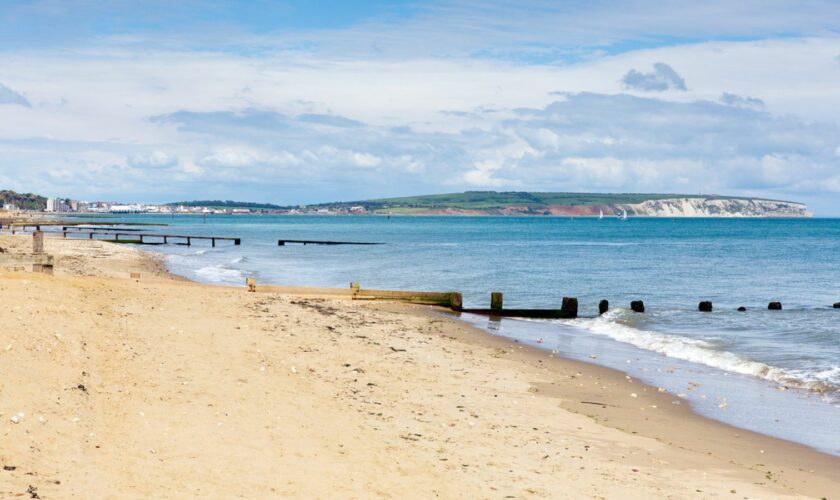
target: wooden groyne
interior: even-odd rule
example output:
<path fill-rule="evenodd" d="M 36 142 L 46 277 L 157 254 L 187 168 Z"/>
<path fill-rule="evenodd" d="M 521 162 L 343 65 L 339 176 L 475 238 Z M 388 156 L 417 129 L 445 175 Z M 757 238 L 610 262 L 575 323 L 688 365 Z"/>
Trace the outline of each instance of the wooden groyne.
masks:
<path fill-rule="evenodd" d="M 562 300 L 561 307 L 556 309 L 516 309 L 504 308 L 503 303 L 503 292 L 493 292 L 491 295 L 491 304 L 489 309 L 475 308 L 464 309 L 464 308 L 459 309 L 460 312 L 476 314 L 497 317 L 514 317 L 538 319 L 572 319 L 577 317 L 578 313 L 578 302 L 576 298 L 564 297 Z"/>
<path fill-rule="evenodd" d="M 0 248 L 0 267 L 16 270 L 26 270 L 28 267 L 33 272 L 39 272 L 49 274 L 53 274 L 54 262 L 54 256 L 45 253 L 44 248 L 44 233 L 40 231 L 33 232 L 32 249 L 32 253 L 9 253 Z"/>
<path fill-rule="evenodd" d="M 351 283 L 349 288 L 307 288 L 283 286 L 258 285 L 255 278 L 246 278 L 246 287 L 249 292 L 300 294 L 318 296 L 331 296 L 349 298 L 353 300 L 375 300 L 396 301 L 444 307 L 456 312 L 468 313 L 498 318 L 504 317 L 538 319 L 573 319 L 578 317 L 578 299 L 573 297 L 563 297 L 560 307 L 543 309 L 539 308 L 504 308 L 502 292 L 491 293 L 491 308 L 464 308 L 462 294 L 456 291 L 438 292 L 371 289 L 363 289 L 358 282 Z M 629 309 L 636 313 L 643 314 L 646 310 L 643 301 L 631 301 Z M 598 314 L 602 315 L 609 310 L 609 302 L 604 298 L 598 302 Z M 698 308 L 699 312 L 712 312 L 711 301 L 701 301 Z M 835 303 L 832 307 L 840 309 L 840 303 Z M 739 311 L 747 309 L 742 307 Z"/>
<path fill-rule="evenodd" d="M 180 240 L 183 245 L 192 246 L 192 240 L 198 240 L 211 241 L 212 246 L 215 247 L 217 241 L 231 241 L 236 245 L 241 245 L 241 238 L 235 237 L 208 236 L 181 235 L 146 233 L 139 233 L 119 231 L 118 232 L 76 231 L 62 231 L 63 238 L 68 238 L 68 234 L 75 235 L 79 234 L 83 235 L 87 235 L 88 239 L 95 239 L 93 235 L 112 236 L 115 242 L 125 243 L 154 244 L 169 244 L 169 240 Z M 121 240 L 120 237 L 129 237 L 135 239 Z"/>
<path fill-rule="evenodd" d="M 138 232 L 143 231 L 143 229 L 137 228 L 126 228 L 122 227 L 116 228 L 112 226 L 103 227 L 89 226 L 62 226 L 62 231 L 76 230 L 77 231 L 112 231 L 118 230 L 121 232 L 131 231 L 132 232 Z"/>
<path fill-rule="evenodd" d="M 381 245 L 385 243 L 373 242 L 356 242 L 340 241 L 318 240 L 307 240 L 285 239 L 280 239 L 278 242 L 278 246 L 283 246 L 287 244 L 317 245 Z"/>

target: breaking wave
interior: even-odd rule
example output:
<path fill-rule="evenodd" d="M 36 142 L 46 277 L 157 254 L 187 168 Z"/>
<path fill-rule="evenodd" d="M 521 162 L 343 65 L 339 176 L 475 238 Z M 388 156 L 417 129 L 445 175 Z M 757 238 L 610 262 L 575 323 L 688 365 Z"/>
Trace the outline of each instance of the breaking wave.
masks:
<path fill-rule="evenodd" d="M 597 318 L 581 318 L 564 322 L 639 348 L 659 353 L 666 356 L 691 362 L 730 372 L 752 376 L 786 386 L 799 388 L 830 395 L 832 400 L 840 398 L 840 367 L 836 366 L 820 371 L 790 370 L 772 366 L 728 351 L 718 349 L 711 342 L 663 333 L 642 330 L 623 323 L 621 319 L 627 315 L 627 310 L 618 308 L 612 310 Z"/>
<path fill-rule="evenodd" d="M 213 283 L 230 283 L 239 284 L 244 280 L 245 275 L 242 271 L 221 265 L 214 265 L 199 268 L 195 272 L 195 274 L 204 280 Z"/>

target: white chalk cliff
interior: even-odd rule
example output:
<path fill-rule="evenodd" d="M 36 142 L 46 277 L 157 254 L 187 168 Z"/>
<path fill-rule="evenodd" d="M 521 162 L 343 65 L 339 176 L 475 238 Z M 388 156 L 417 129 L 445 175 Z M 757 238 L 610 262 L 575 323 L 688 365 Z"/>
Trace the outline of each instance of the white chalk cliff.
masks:
<path fill-rule="evenodd" d="M 626 209 L 629 215 L 657 217 L 781 217 L 811 217 L 805 204 L 793 202 L 759 199 L 735 198 L 674 198 L 670 199 L 648 200 L 637 204 L 617 205 L 618 207 Z"/>

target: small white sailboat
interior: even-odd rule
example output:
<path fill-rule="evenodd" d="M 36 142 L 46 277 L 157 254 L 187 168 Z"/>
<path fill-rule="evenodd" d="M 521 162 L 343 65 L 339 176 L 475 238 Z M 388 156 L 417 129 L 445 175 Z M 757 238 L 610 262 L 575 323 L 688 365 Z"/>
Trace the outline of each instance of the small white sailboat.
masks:
<path fill-rule="evenodd" d="M 603 211 L 604 210 L 600 210 L 599 213 L 599 220 L 602 220 L 604 216 Z"/>
<path fill-rule="evenodd" d="M 622 220 L 626 221 L 627 219 L 628 218 L 626 209 L 622 209 L 623 211 L 621 218 L 621 220 Z"/>

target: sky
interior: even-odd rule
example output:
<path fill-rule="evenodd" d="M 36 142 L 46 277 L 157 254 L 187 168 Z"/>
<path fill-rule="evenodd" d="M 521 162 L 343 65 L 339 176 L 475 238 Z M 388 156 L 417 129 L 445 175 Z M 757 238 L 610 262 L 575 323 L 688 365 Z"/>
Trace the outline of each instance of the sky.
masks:
<path fill-rule="evenodd" d="M 574 1 L 558 0 L 322 1 L 122 0 L 0 0 L 0 188 L 75 199 L 154 203 L 196 199 L 221 199 L 296 204 L 474 190 L 637 192 L 737 195 L 803 201 L 815 215 L 840 216 L 840 0 Z"/>

